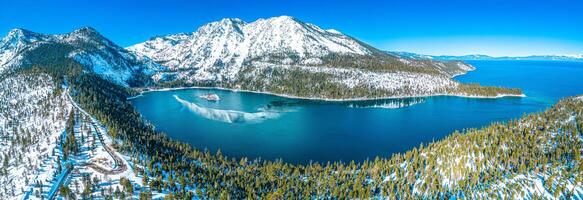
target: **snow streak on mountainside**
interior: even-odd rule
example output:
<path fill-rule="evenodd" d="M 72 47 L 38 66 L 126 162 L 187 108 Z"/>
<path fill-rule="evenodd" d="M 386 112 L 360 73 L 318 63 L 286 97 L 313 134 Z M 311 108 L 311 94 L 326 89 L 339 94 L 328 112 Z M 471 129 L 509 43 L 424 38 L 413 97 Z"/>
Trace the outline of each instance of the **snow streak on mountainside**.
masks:
<path fill-rule="evenodd" d="M 58 59 L 62 56 L 76 60 L 86 68 L 86 70 L 95 72 L 99 74 L 103 77 L 123 86 L 128 86 L 128 81 L 135 76 L 139 76 L 143 74 L 151 74 L 163 68 L 146 57 L 137 56 L 116 45 L 91 28 L 81 28 L 70 33 L 57 35 L 49 35 L 36 33 L 22 29 L 15 29 L 9 32 L 0 42 L 0 73 L 7 70 L 19 68 L 18 66 L 40 64 L 39 59 Z M 49 48 L 45 50 L 46 55 L 28 55 L 35 50 L 42 49 L 42 47 Z M 64 53 L 67 55 L 57 55 L 57 53 Z"/>

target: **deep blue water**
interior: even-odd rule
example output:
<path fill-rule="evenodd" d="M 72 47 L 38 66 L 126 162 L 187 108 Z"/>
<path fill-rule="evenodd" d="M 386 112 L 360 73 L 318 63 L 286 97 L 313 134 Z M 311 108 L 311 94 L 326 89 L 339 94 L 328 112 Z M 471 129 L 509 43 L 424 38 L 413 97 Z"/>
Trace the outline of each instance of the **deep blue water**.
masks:
<path fill-rule="evenodd" d="M 144 117 L 155 125 L 157 130 L 167 133 L 170 137 L 187 142 L 200 149 L 208 148 L 213 152 L 220 148 L 223 154 L 232 157 L 242 157 L 270 159 L 282 158 L 286 162 L 306 163 L 311 160 L 321 162 L 341 160 L 347 162 L 351 160 L 360 161 L 377 156 L 387 157 L 396 152 L 403 152 L 421 144 L 440 139 L 456 130 L 474 127 L 478 128 L 496 121 L 505 121 L 520 117 L 525 113 L 541 111 L 551 106 L 562 97 L 583 94 L 583 63 L 566 62 L 522 61 L 470 61 L 478 70 L 455 78 L 462 82 L 475 82 L 487 85 L 523 88 L 527 98 L 474 99 L 457 97 L 436 97 L 337 103 L 291 99 L 263 94 L 204 89 L 193 89 L 146 93 L 141 97 L 131 100 Z M 214 92 L 221 97 L 221 101 L 211 102 L 198 96 Z M 380 108 L 379 104 L 389 108 L 398 105 L 410 105 L 396 109 Z"/>

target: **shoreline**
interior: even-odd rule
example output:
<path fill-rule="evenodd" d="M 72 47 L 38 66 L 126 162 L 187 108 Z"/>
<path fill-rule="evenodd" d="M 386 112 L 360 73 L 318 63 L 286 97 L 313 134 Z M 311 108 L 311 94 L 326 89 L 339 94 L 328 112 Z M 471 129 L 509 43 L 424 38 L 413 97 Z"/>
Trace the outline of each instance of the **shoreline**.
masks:
<path fill-rule="evenodd" d="M 522 98 L 527 96 L 524 94 L 517 95 L 515 94 L 499 94 L 495 96 L 477 96 L 473 95 L 451 94 L 442 94 L 420 95 L 402 96 L 386 97 L 364 98 L 353 98 L 337 99 L 314 97 L 302 97 L 290 95 L 267 92 L 246 90 L 226 88 L 222 87 L 215 87 L 193 86 L 188 87 L 162 88 L 153 89 L 149 89 L 144 91 L 140 91 L 138 95 L 127 97 L 126 100 L 136 99 L 137 98 L 142 97 L 144 93 L 154 92 L 171 91 L 177 90 L 200 89 L 213 89 L 234 92 L 243 92 L 259 94 L 264 94 L 287 98 L 293 99 L 308 100 L 324 101 L 331 102 L 342 102 L 361 101 L 378 100 L 393 99 L 410 98 L 427 97 L 448 96 L 465 98 L 482 99 L 495 99 L 507 97 L 518 97 Z"/>

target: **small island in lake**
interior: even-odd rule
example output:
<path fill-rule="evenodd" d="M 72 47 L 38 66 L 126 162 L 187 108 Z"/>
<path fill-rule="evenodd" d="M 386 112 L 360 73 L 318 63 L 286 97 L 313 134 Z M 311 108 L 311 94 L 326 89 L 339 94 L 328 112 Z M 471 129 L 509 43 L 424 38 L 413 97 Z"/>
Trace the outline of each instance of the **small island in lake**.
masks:
<path fill-rule="evenodd" d="M 203 95 L 199 96 L 199 97 L 204 99 L 208 101 L 219 101 L 220 99 L 220 98 L 217 94 L 211 93 L 209 94 Z"/>

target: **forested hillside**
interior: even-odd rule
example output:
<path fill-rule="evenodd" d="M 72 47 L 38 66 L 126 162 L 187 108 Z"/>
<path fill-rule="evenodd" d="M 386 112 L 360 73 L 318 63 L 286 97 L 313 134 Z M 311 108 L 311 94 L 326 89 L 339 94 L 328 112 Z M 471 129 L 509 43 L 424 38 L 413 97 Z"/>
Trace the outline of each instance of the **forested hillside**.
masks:
<path fill-rule="evenodd" d="M 39 176 L 36 172 L 40 169 L 50 172 L 53 166 L 48 164 L 54 159 L 57 140 L 65 127 L 66 116 L 71 109 L 71 105 L 66 101 L 60 84 L 55 82 L 53 78 L 45 74 L 38 75 L 33 73 L 23 73 L 9 77 L 2 77 L 0 84 L 0 157 L 1 164 L 0 173 L 0 199 L 9 199 L 16 196 L 20 196 L 29 190 L 29 185 L 46 183 L 50 176 Z"/>

